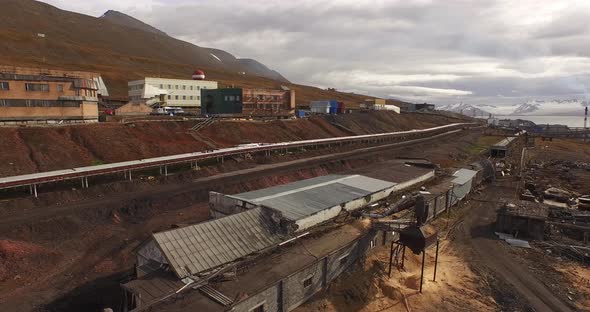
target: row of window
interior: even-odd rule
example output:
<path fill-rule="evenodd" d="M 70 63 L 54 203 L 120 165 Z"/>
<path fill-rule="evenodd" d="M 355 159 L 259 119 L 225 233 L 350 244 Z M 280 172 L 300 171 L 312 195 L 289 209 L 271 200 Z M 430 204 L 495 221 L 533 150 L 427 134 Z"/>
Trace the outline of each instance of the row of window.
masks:
<path fill-rule="evenodd" d="M 181 100 L 179 99 L 186 100 L 192 100 L 197 99 L 195 100 L 200 100 L 200 96 L 190 96 L 182 95 L 184 96 L 175 95 L 174 98 L 176 100 Z M 167 98 L 170 100 L 172 99 L 172 96 L 170 95 L 169 94 Z"/>
<path fill-rule="evenodd" d="M 227 101 L 240 101 L 240 97 L 239 95 L 235 96 L 231 95 L 226 95 L 225 97 L 224 95 L 224 100 Z"/>
<path fill-rule="evenodd" d="M 25 90 L 27 91 L 40 92 L 48 92 L 50 91 L 49 84 L 37 83 L 25 83 Z M 10 87 L 9 82 L 0 82 L 0 90 L 10 90 Z M 58 92 L 63 92 L 63 84 L 58 84 L 57 87 Z"/>
<path fill-rule="evenodd" d="M 187 90 L 187 86 L 185 85 L 174 85 L 168 84 L 167 87 L 168 90 L 173 90 L 171 89 L 178 90 Z M 188 90 L 199 90 L 202 88 L 200 86 L 196 86 L 196 88 L 193 87 L 195 86 L 189 85 L 188 88 Z M 160 89 L 164 89 L 165 84 L 160 84 L 159 87 Z M 202 89 L 207 89 L 207 87 L 203 85 Z"/>
<path fill-rule="evenodd" d="M 81 103 L 80 101 L 74 101 L 52 100 L 36 100 L 14 99 L 0 99 L 0 107 L 80 107 Z"/>
<path fill-rule="evenodd" d="M 200 86 L 196 86 L 188 85 L 190 86 L 183 85 L 159 84 L 159 88 L 164 90 L 165 86 L 167 86 L 166 90 L 192 90 L 190 91 L 196 90 L 207 89 L 206 85 L 202 87 Z M 129 86 L 129 91 L 136 90 L 141 90 L 144 88 L 144 84 L 141 84 L 137 85 L 133 85 Z"/>

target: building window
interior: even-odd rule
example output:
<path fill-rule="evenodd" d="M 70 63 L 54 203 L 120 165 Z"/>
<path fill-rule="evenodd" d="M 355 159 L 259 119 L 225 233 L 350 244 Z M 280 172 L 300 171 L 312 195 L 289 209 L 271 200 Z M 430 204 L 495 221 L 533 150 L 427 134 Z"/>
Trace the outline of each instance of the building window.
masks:
<path fill-rule="evenodd" d="M 168 99 L 170 100 L 171 99 L 171 95 L 168 95 L 167 98 Z"/>
<path fill-rule="evenodd" d="M 186 96 L 183 95 L 182 98 L 184 100 L 186 100 Z"/>
<path fill-rule="evenodd" d="M 182 88 L 184 90 L 186 90 L 186 85 L 183 85 Z"/>
<path fill-rule="evenodd" d="M 253 308 L 248 311 L 250 312 L 264 312 L 266 311 L 264 305 L 265 307 L 265 302 L 263 302 L 259 304 Z"/>
<path fill-rule="evenodd" d="M 175 85 L 175 89 L 178 90 L 179 88 L 179 86 L 177 85 Z"/>
<path fill-rule="evenodd" d="M 233 96 L 229 96 L 229 100 L 231 101 L 235 101 L 235 96 L 231 95 Z"/>
<path fill-rule="evenodd" d="M 190 96 L 190 100 L 193 100 L 193 96 Z"/>
<path fill-rule="evenodd" d="M 200 90 L 200 86 L 197 86 L 197 90 Z"/>
<path fill-rule="evenodd" d="M 179 100 L 179 96 L 177 95 L 175 95 L 175 100 Z"/>
<path fill-rule="evenodd" d="M 339 258 L 339 263 L 341 266 L 346 265 L 346 264 L 348 260 L 349 255 L 347 255 L 349 254 L 345 255 Z"/>
<path fill-rule="evenodd" d="M 58 92 L 63 92 L 63 84 L 58 84 L 57 86 Z"/>
<path fill-rule="evenodd" d="M 236 101 L 240 101 L 240 97 L 238 94 L 236 97 Z"/>
<path fill-rule="evenodd" d="M 224 101 L 229 101 L 229 96 L 225 95 L 227 96 L 224 96 Z"/>
<path fill-rule="evenodd" d="M 311 286 L 312 284 L 312 277 L 309 277 L 304 280 L 303 281 L 303 287 L 306 288 Z"/>
<path fill-rule="evenodd" d="M 200 100 L 200 96 L 196 96 L 196 99 L 199 100 Z"/>
<path fill-rule="evenodd" d="M 159 84 L 159 88 L 162 89 L 164 88 L 163 84 Z"/>
<path fill-rule="evenodd" d="M 49 92 L 49 86 L 48 84 L 32 83 L 26 83 L 25 86 L 26 91 L 32 91 Z"/>
<path fill-rule="evenodd" d="M 9 83 L 7 82 L 0 82 L 0 90 L 9 90 Z"/>
<path fill-rule="evenodd" d="M 193 86 L 191 84 L 190 88 L 191 92 L 193 90 Z"/>
<path fill-rule="evenodd" d="M 168 89 L 172 89 L 170 84 L 168 84 Z"/>

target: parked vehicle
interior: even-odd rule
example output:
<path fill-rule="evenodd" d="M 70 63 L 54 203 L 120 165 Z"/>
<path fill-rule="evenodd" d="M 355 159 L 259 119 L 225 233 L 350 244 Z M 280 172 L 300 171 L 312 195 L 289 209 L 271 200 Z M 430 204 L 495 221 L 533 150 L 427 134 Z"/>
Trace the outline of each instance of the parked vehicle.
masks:
<path fill-rule="evenodd" d="M 154 110 L 154 114 L 161 115 L 168 115 L 172 116 L 184 114 L 185 113 L 183 109 L 180 107 L 176 107 L 164 106 L 166 107 L 162 107 L 156 108 Z"/>

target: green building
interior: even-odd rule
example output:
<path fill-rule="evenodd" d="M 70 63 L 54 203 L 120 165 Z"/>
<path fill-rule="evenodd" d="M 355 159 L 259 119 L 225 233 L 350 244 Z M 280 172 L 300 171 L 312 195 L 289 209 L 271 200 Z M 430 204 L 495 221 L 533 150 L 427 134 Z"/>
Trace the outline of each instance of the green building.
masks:
<path fill-rule="evenodd" d="M 225 88 L 223 89 L 201 89 L 201 114 L 241 114 L 243 109 L 242 88 Z"/>

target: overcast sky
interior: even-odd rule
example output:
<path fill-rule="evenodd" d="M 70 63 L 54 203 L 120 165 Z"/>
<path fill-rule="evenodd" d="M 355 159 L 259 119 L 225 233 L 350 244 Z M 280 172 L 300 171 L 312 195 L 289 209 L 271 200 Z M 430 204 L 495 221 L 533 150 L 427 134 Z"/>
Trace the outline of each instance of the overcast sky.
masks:
<path fill-rule="evenodd" d="M 441 0 L 437 1 L 418 0 L 382 1 L 345 0 L 331 1 L 316 0 L 276 1 L 250 0 L 44 0 L 60 8 L 95 16 L 99 16 L 110 8 L 133 16 L 177 38 L 202 46 L 223 49 L 239 57 L 251 57 L 280 72 L 293 82 L 373 95 L 442 104 L 460 102 L 496 105 L 519 103 L 532 99 L 585 99 L 590 90 L 590 1 L 525 0 L 505 1 L 480 0 L 470 1 Z"/>

